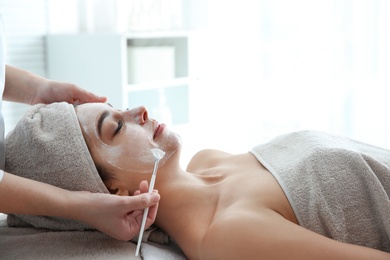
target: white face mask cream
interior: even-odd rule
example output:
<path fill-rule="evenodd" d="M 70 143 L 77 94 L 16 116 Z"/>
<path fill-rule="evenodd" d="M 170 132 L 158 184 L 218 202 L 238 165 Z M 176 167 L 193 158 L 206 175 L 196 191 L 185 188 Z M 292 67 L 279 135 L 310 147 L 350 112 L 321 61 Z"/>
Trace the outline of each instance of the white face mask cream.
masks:
<path fill-rule="evenodd" d="M 141 149 L 138 150 L 128 149 L 123 146 L 110 146 L 102 143 L 103 146 L 105 146 L 104 153 L 104 158 L 106 158 L 106 163 L 112 167 L 124 171 L 128 171 L 136 165 L 139 165 L 136 169 L 138 173 L 150 173 L 150 167 L 154 162 L 154 157 L 147 150 Z M 133 144 L 130 140 L 127 144 Z"/>

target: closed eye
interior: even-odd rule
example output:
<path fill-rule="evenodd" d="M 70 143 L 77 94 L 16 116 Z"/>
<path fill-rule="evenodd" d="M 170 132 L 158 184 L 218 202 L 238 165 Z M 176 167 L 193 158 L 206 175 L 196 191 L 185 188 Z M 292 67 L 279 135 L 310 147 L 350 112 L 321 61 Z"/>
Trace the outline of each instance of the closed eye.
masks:
<path fill-rule="evenodd" d="M 114 134 L 114 136 L 118 134 L 121 129 L 123 125 L 123 121 L 121 120 L 118 121 L 118 126 L 115 131 Z"/>

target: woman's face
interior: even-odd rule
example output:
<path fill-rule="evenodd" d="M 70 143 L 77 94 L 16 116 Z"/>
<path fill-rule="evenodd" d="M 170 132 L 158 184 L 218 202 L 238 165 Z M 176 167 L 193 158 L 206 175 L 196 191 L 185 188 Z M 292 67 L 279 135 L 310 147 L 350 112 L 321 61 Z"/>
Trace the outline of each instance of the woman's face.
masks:
<path fill-rule="evenodd" d="M 180 145 L 180 139 L 178 135 L 169 131 L 165 125 L 149 118 L 145 107 L 138 107 L 130 110 L 122 111 L 115 109 L 108 104 L 100 103 L 89 103 L 76 106 L 76 112 L 84 137 L 87 143 L 95 163 L 102 166 L 115 173 L 152 173 L 155 160 L 151 151 L 154 148 L 158 148 L 164 151 L 165 155 L 158 165 L 162 166 L 174 154 L 179 151 Z"/>

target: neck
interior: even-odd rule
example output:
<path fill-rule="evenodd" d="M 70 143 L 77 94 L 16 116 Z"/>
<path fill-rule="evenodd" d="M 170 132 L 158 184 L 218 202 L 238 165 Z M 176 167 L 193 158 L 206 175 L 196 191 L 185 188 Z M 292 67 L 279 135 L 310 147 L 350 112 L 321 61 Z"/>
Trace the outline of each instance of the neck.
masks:
<path fill-rule="evenodd" d="M 169 175 L 161 176 L 157 177 L 156 187 L 157 187 L 161 196 L 156 222 L 156 224 L 169 234 L 175 241 L 188 241 L 189 235 L 192 241 L 197 240 L 198 236 L 202 236 L 202 231 L 208 227 L 214 216 L 214 213 L 218 204 L 219 196 L 219 189 L 217 188 L 223 177 L 218 175 L 206 175 L 189 173 L 180 169 L 164 169 L 164 173 L 169 173 Z"/>

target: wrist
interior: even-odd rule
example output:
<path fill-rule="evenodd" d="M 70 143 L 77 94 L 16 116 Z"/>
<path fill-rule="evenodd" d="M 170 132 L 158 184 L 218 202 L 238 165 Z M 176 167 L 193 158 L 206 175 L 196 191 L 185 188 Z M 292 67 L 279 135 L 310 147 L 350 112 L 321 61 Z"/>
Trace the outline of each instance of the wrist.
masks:
<path fill-rule="evenodd" d="M 95 217 L 97 217 L 90 213 L 94 204 L 93 200 L 91 200 L 91 193 L 83 191 L 68 191 L 64 204 L 65 210 L 63 217 L 80 221 L 84 223 L 89 224 L 90 220 Z"/>
<path fill-rule="evenodd" d="M 44 78 L 27 71 L 8 65 L 6 65 L 6 75 L 5 86 L 3 95 L 3 99 L 9 101 L 23 103 L 28 104 L 32 104 L 32 100 L 34 100 L 40 86 L 43 82 Z"/>

